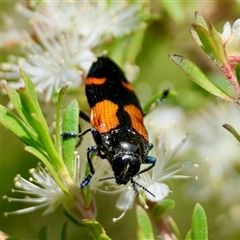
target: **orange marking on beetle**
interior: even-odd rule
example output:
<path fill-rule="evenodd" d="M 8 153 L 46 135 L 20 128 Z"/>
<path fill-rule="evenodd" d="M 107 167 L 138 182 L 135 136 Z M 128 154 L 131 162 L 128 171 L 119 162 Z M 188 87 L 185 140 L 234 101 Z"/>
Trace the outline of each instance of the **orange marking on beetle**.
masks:
<path fill-rule="evenodd" d="M 93 85 L 91 84 L 97 85 L 101 85 L 105 83 L 107 79 L 108 78 L 99 78 L 90 77 L 86 78 L 85 84 L 88 85 Z"/>
<path fill-rule="evenodd" d="M 133 91 L 134 90 L 132 85 L 129 83 L 127 83 L 123 81 L 121 81 L 122 84 L 124 88 L 129 89 L 127 90 Z"/>
<path fill-rule="evenodd" d="M 147 132 L 143 122 L 143 116 L 141 112 L 137 107 L 132 104 L 125 106 L 124 109 L 129 115 L 131 119 L 132 126 L 139 134 L 143 136 L 146 141 L 149 141 Z"/>
<path fill-rule="evenodd" d="M 92 125 L 100 132 L 98 133 L 106 133 L 115 128 L 119 125 L 119 120 L 117 116 L 118 105 L 108 100 L 104 100 L 102 101 L 97 103 L 91 110 L 90 120 Z"/>

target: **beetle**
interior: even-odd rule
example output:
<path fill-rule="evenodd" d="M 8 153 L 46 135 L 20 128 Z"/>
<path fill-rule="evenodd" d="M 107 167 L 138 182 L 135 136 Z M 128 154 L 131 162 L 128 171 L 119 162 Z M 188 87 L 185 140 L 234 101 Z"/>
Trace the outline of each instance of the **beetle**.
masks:
<path fill-rule="evenodd" d="M 115 178 L 116 184 L 126 184 L 131 181 L 134 191 L 138 194 L 136 184 L 152 195 L 148 190 L 136 182 L 133 178 L 138 175 L 143 173 L 154 167 L 156 160 L 154 157 L 148 156 L 149 151 L 153 148 L 153 144 L 149 142 L 148 134 L 143 122 L 144 115 L 138 98 L 135 93 L 132 85 L 127 80 L 123 72 L 118 65 L 106 56 L 97 57 L 97 61 L 92 64 L 85 81 L 85 89 L 86 95 L 90 108 L 90 116 L 86 115 L 84 112 L 80 111 L 79 116 L 88 122 L 93 126 L 78 134 L 74 133 L 62 133 L 63 138 L 72 137 L 78 137 L 81 139 L 86 133 L 91 132 L 96 145 L 87 147 L 87 158 L 90 170 L 89 174 L 83 181 L 80 186 L 81 190 L 88 185 L 95 171 L 91 159 L 91 154 L 96 155 L 103 159 L 107 159 L 111 166 L 115 176 L 107 179 Z M 141 164 L 149 164 L 151 165 L 140 171 Z M 165 92 L 164 99 L 169 92 Z"/>

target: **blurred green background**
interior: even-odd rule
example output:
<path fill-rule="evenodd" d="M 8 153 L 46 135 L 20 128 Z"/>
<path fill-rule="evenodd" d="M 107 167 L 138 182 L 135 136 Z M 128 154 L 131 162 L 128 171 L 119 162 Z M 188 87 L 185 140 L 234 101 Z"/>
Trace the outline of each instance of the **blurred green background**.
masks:
<path fill-rule="evenodd" d="M 188 30 L 194 21 L 194 12 L 199 11 L 207 21 L 211 21 L 220 33 L 223 26 L 228 20 L 232 24 L 240 15 L 240 2 L 234 1 L 150 1 L 150 11 L 159 16 L 148 25 L 144 36 L 141 49 L 135 63 L 141 68 L 137 79 L 133 84 L 143 104 L 152 96 L 167 87 L 176 90 L 178 94 L 164 102 L 164 106 L 170 109 L 177 107 L 181 108 L 186 116 L 190 116 L 207 104 L 211 102 L 215 104 L 220 101 L 190 81 L 170 60 L 167 55 L 172 53 L 181 54 L 196 63 L 212 79 L 216 79 L 222 87 L 229 88 L 228 84 L 205 55 L 192 38 Z M 240 222 L 236 222 L 236 227 L 221 231 L 224 225 L 219 224 L 219 219 L 230 211 L 231 204 L 220 204 L 218 196 L 213 197 L 207 201 L 201 199 L 197 200 L 186 194 L 186 182 L 191 180 L 178 180 L 171 183 L 170 187 L 173 192 L 169 197 L 175 200 L 176 206 L 173 210 L 166 212 L 173 217 L 180 229 L 183 236 L 185 236 L 190 227 L 192 212 L 196 201 L 200 202 L 205 209 L 208 219 L 210 239 L 240 239 Z M 45 225 L 49 225 L 49 239 L 59 239 L 62 225 L 66 220 L 61 207 L 52 214 L 42 217 L 42 210 L 28 214 L 4 217 L 2 213 L 13 211 L 24 207 L 24 205 L 9 203 L 1 198 L 1 230 L 12 236 L 22 239 L 37 239 L 39 228 Z M 11 193 L 14 177 L 19 174 L 28 179 L 29 175 L 28 170 L 37 166 L 38 160 L 23 150 L 23 144 L 10 132 L 1 126 L 0 138 L 1 176 L 1 195 L 16 196 Z M 136 239 L 136 218 L 134 209 L 130 210 L 123 219 L 116 223 L 112 223 L 112 218 L 121 214 L 115 207 L 117 196 L 112 196 L 96 193 L 96 201 L 98 208 L 98 220 L 105 228 L 108 235 L 114 239 Z M 69 222 L 68 239 L 92 239 L 87 230 L 81 230 Z M 1 2 L 2 10 L 7 12 L 13 17 L 17 15 L 14 10 L 13 3 Z M 43 111 L 48 119 L 52 119 L 55 112 L 53 104 L 44 105 Z M 180 158 L 197 160 L 202 157 L 193 149 Z M 7 95 L 1 95 L 1 104 L 6 106 L 8 102 Z M 1 57 L 5 58 L 8 52 L 3 49 Z M 113 213 L 105 215 L 108 210 L 110 205 Z M 240 199 L 233 204 L 240 207 Z"/>

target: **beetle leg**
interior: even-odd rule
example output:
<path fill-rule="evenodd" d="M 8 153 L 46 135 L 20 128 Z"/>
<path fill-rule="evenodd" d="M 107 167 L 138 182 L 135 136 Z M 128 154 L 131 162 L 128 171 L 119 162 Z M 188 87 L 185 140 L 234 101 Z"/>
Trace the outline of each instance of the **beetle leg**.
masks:
<path fill-rule="evenodd" d="M 80 133 L 69 132 L 65 132 L 61 134 L 61 135 L 63 139 L 72 138 L 77 138 L 75 137 L 82 138 L 87 132 L 91 131 L 92 128 L 89 128 L 85 130 Z"/>
<path fill-rule="evenodd" d="M 90 146 L 89 148 L 88 146 L 87 152 L 87 156 L 88 164 L 90 169 L 90 173 L 89 174 L 83 181 L 80 185 L 81 190 L 82 189 L 86 187 L 89 183 L 92 177 L 95 172 L 91 159 L 90 154 L 91 156 L 91 153 L 95 154 L 96 156 L 98 152 L 98 150 L 97 146 Z"/>
<path fill-rule="evenodd" d="M 79 113 L 79 117 L 83 119 L 89 123 L 90 123 L 90 117 L 84 112 L 80 110 Z"/>
<path fill-rule="evenodd" d="M 160 98 L 159 98 L 154 102 L 153 102 L 147 111 L 143 113 L 144 117 L 151 111 L 157 107 L 168 95 L 170 91 L 169 89 L 165 89 L 165 91 L 164 89 Z"/>
<path fill-rule="evenodd" d="M 145 169 L 144 169 L 137 174 L 138 175 L 143 173 L 149 170 L 154 167 L 155 163 L 156 163 L 156 159 L 153 157 L 149 156 L 148 155 L 143 163 L 144 164 L 152 164 L 150 166 Z"/>
<path fill-rule="evenodd" d="M 91 156 L 90 156 L 92 153 L 97 156 L 98 156 L 103 159 L 104 159 L 107 157 L 103 154 L 102 154 L 97 146 L 90 146 L 89 148 L 88 146 L 87 152 L 87 156 L 88 164 L 90 169 L 90 173 L 88 175 L 83 181 L 80 186 L 81 189 L 85 188 L 89 183 L 92 177 L 95 172 L 91 158 Z"/>
<path fill-rule="evenodd" d="M 147 144 L 149 145 L 149 151 L 153 148 L 153 144 L 151 143 Z"/>

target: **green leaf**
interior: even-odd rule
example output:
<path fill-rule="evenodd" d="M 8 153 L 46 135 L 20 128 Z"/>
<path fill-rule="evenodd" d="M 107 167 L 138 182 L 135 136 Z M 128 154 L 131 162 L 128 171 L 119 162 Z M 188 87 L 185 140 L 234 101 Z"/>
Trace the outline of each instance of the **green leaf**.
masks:
<path fill-rule="evenodd" d="M 61 240 L 67 240 L 67 232 L 68 222 L 65 222 L 62 228 L 61 235 Z"/>
<path fill-rule="evenodd" d="M 217 46 L 214 41 L 212 37 L 208 31 L 204 28 L 201 26 L 196 24 L 192 24 L 192 26 L 197 33 L 200 40 L 202 44 L 201 46 L 206 54 L 214 61 L 216 62 L 217 61 L 219 67 L 222 64 L 221 59 L 220 55 L 219 57 L 219 52 Z"/>
<path fill-rule="evenodd" d="M 228 95 L 228 94 L 223 91 L 206 77 L 202 71 L 193 63 L 187 59 L 182 56 L 174 54 L 169 55 L 169 56 L 172 60 L 184 73 L 188 75 L 188 77 L 200 86 L 212 94 L 216 96 L 224 99 L 229 101 L 233 101 L 235 100 Z"/>
<path fill-rule="evenodd" d="M 195 13 L 195 19 L 196 23 L 205 29 L 208 30 L 208 28 L 207 24 L 205 20 L 202 16 L 197 10 Z"/>
<path fill-rule="evenodd" d="M 65 209 L 63 211 L 65 215 L 69 220 L 75 224 L 80 227 L 86 228 L 87 226 L 81 222 L 80 222 L 75 218 L 71 215 L 73 214 L 68 213 Z"/>
<path fill-rule="evenodd" d="M 110 240 L 111 238 L 107 236 L 105 231 L 103 227 L 98 222 L 94 220 L 86 220 L 85 222 L 93 236 L 94 239 L 97 240 Z"/>
<path fill-rule="evenodd" d="M 34 107 L 34 113 L 36 113 L 41 119 L 45 124 L 47 127 L 47 124 L 44 117 L 39 104 L 37 96 L 35 89 L 35 87 L 31 79 L 27 73 L 26 73 L 21 69 L 20 68 L 20 72 L 23 79 L 25 83 L 25 86 L 26 90 L 31 97 L 31 102 L 29 102 L 29 104 L 31 103 Z"/>
<path fill-rule="evenodd" d="M 5 127 L 11 131 L 18 137 L 27 145 L 37 145 L 37 143 L 36 134 L 31 131 L 22 120 L 17 117 L 17 116 L 4 106 L 0 105 L 0 121 L 3 125 Z"/>
<path fill-rule="evenodd" d="M 65 169 L 64 163 L 60 157 L 57 152 L 50 136 L 48 132 L 47 133 L 44 125 L 40 118 L 35 114 L 31 114 L 33 119 L 35 123 L 34 125 L 38 131 L 38 138 L 44 150 L 48 153 L 49 159 L 56 169 L 57 171 Z"/>
<path fill-rule="evenodd" d="M 38 236 L 39 240 L 47 240 L 48 238 L 48 226 L 46 225 L 42 227 L 41 228 L 39 231 L 39 232 Z"/>
<path fill-rule="evenodd" d="M 207 240 L 208 238 L 208 232 L 207 221 L 204 209 L 203 208 L 198 202 L 195 206 L 193 213 L 192 221 L 192 225 L 191 236 L 192 240 L 197 240 L 202 239 Z"/>
<path fill-rule="evenodd" d="M 192 239 L 191 236 L 191 230 L 189 230 L 186 235 L 185 240 L 191 240 Z"/>
<path fill-rule="evenodd" d="M 192 36 L 196 42 L 200 47 L 202 47 L 202 43 L 201 40 L 200 40 L 198 35 L 197 32 L 191 29 L 189 29 L 189 31 Z"/>
<path fill-rule="evenodd" d="M 68 106 L 65 111 L 64 113 L 63 122 L 63 132 L 70 132 L 74 133 L 78 132 L 79 111 L 77 100 L 73 100 Z M 66 166 L 71 177 L 73 177 L 74 169 L 74 162 L 73 164 L 74 158 L 74 153 L 76 142 L 76 138 L 68 138 L 62 140 L 62 148 L 63 160 Z"/>
<path fill-rule="evenodd" d="M 220 62 L 221 64 L 226 63 L 227 63 L 227 61 L 224 50 L 222 41 L 220 33 L 216 30 L 212 23 L 210 21 L 209 26 L 209 31 L 215 44 L 218 51 L 219 59 L 220 57 Z"/>
<path fill-rule="evenodd" d="M 140 240 L 147 239 L 155 239 L 154 237 L 152 225 L 147 213 L 141 206 L 137 206 L 136 208 L 137 218 L 138 225 L 137 234 L 138 239 L 142 239 Z"/>
<path fill-rule="evenodd" d="M 47 132 L 48 134 L 49 130 L 47 124 L 42 114 L 39 114 L 39 111 L 42 111 L 38 109 L 38 105 L 35 105 L 35 104 L 32 97 L 28 91 L 24 88 L 20 88 L 19 91 L 19 95 L 20 97 L 23 110 L 23 114 L 24 114 L 30 127 L 36 132 L 39 132 L 35 125 L 35 121 L 32 119 L 31 115 L 34 114 L 41 120 L 42 124 L 44 126 L 44 130 L 45 134 Z"/>
<path fill-rule="evenodd" d="M 240 141 L 240 135 L 235 129 L 235 128 L 228 124 L 223 124 L 222 126 L 230 132 L 238 141 L 239 143 Z"/>
<path fill-rule="evenodd" d="M 163 213 L 168 209 L 170 209 L 174 208 L 175 204 L 175 202 L 171 199 L 164 199 L 160 201 L 154 206 L 153 211 L 153 216 L 155 220 L 156 221 L 160 221 L 162 218 Z"/>
<path fill-rule="evenodd" d="M 27 91 L 31 95 L 34 105 L 38 105 L 39 109 L 40 108 L 37 97 L 35 90 L 35 88 L 31 79 L 28 74 L 21 69 L 20 68 L 20 73 L 25 83 L 25 87 Z"/>
<path fill-rule="evenodd" d="M 3 83 L 2 85 L 6 91 L 15 109 L 19 115 L 25 123 L 28 123 L 27 118 L 26 119 L 24 112 L 23 114 L 24 109 L 23 109 L 20 97 L 16 90 L 12 88 L 12 87 L 7 84 Z"/>
<path fill-rule="evenodd" d="M 62 115 L 62 111 L 63 101 L 66 91 L 68 87 L 69 86 L 65 86 L 63 87 L 62 87 L 59 93 L 58 98 L 56 114 L 56 143 L 55 143 L 57 151 L 58 151 L 59 155 L 63 156 L 62 155 L 61 133 Z"/>

